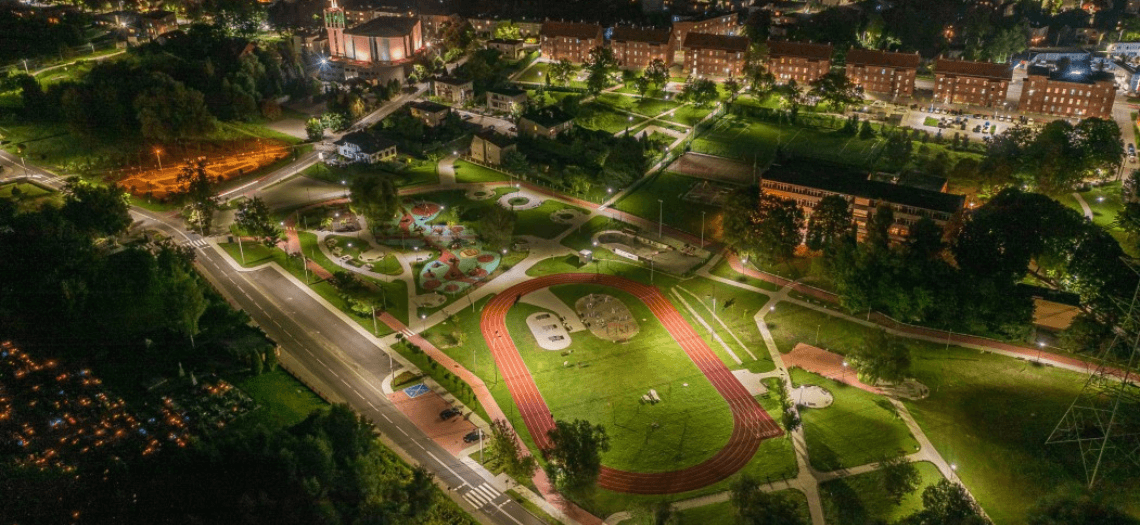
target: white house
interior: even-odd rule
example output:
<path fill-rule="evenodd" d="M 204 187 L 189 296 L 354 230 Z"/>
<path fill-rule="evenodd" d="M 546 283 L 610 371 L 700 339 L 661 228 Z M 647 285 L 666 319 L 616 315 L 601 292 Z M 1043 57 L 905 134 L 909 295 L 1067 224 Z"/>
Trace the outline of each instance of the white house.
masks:
<path fill-rule="evenodd" d="M 397 145 L 390 140 L 362 131 L 356 131 L 346 135 L 341 139 L 335 142 L 338 154 L 352 162 L 373 163 L 390 160 L 394 160 L 397 154 Z"/>

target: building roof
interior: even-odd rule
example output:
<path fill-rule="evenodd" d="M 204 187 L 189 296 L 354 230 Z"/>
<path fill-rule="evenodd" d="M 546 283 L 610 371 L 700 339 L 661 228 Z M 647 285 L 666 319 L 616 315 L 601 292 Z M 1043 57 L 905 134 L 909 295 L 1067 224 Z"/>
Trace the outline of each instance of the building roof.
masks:
<path fill-rule="evenodd" d="M 1064 71 L 1044 66 L 1029 66 L 1027 69 L 1027 76 L 1043 76 L 1048 77 L 1050 81 L 1083 84 L 1093 84 L 1107 81 L 1112 83 L 1115 79 L 1114 75 L 1106 71 L 1094 70 L 1089 67 L 1089 64 L 1080 62 L 1073 62 L 1072 67 Z"/>
<path fill-rule="evenodd" d="M 903 68 L 917 69 L 921 61 L 921 57 L 916 53 L 902 53 L 850 48 L 846 56 L 846 63 L 850 65 L 880 67 Z"/>
<path fill-rule="evenodd" d="M 954 214 L 964 206 L 965 196 L 926 190 L 909 186 L 871 180 L 862 172 L 839 166 L 815 162 L 810 163 L 793 161 L 780 165 L 773 165 L 763 175 L 763 180 L 780 182 L 818 189 L 830 192 L 884 201 L 895 204 Z"/>
<path fill-rule="evenodd" d="M 424 100 L 426 101 L 417 101 L 410 104 L 410 106 L 419 110 L 430 113 L 436 113 L 452 109 L 448 106 L 434 102 Z"/>
<path fill-rule="evenodd" d="M 360 36 L 379 37 L 401 37 L 409 35 L 419 22 L 418 18 L 398 16 L 381 16 L 353 27 L 344 31 L 348 34 Z"/>
<path fill-rule="evenodd" d="M 936 74 L 943 74 L 984 78 L 999 80 L 1012 80 L 1012 66 L 1005 64 L 948 59 L 939 57 L 936 61 L 934 70 Z"/>
<path fill-rule="evenodd" d="M 671 29 L 639 28 L 624 26 L 618 26 L 613 29 L 611 37 L 611 42 L 644 42 L 654 44 L 667 44 L 671 36 Z"/>
<path fill-rule="evenodd" d="M 143 13 L 139 15 L 141 18 L 145 18 L 155 20 L 159 20 L 174 16 L 176 14 L 170 11 L 160 10 L 154 10 Z"/>
<path fill-rule="evenodd" d="M 769 52 L 769 56 L 784 56 L 801 57 L 816 60 L 830 60 L 833 53 L 833 47 L 829 44 L 819 44 L 806 42 L 786 41 L 780 41 L 768 40 L 767 45 Z"/>
<path fill-rule="evenodd" d="M 543 23 L 540 32 L 541 36 L 548 37 L 568 37 L 581 39 L 585 40 L 599 38 L 603 35 L 601 25 L 595 24 L 564 22 L 554 22 L 548 21 Z"/>
<path fill-rule="evenodd" d="M 334 144 L 341 145 L 351 144 L 357 146 L 364 154 L 373 154 L 397 145 L 396 143 L 386 138 L 377 136 L 364 131 L 355 131 L 344 136 Z"/>
<path fill-rule="evenodd" d="M 510 97 L 514 97 L 519 95 L 526 94 L 525 90 L 509 86 L 505 86 L 501 87 L 491 88 L 486 91 L 493 93 Z"/>
<path fill-rule="evenodd" d="M 492 130 L 484 130 L 477 133 L 475 136 L 483 140 L 501 148 L 507 147 L 516 143 L 516 142 L 513 138 L 503 134 L 497 133 Z"/>
<path fill-rule="evenodd" d="M 749 38 L 741 36 L 731 36 L 701 33 L 689 32 L 685 38 L 683 46 L 687 48 L 708 49 L 714 49 L 735 52 L 743 52 L 748 50 L 749 46 Z"/>
<path fill-rule="evenodd" d="M 523 117 L 545 127 L 552 127 L 572 121 L 574 117 L 554 106 L 549 106 L 529 111 L 523 115 Z"/>
<path fill-rule="evenodd" d="M 460 86 L 473 83 L 472 80 L 449 75 L 442 76 L 438 76 L 433 78 L 433 82 L 441 83 L 453 86 Z"/>

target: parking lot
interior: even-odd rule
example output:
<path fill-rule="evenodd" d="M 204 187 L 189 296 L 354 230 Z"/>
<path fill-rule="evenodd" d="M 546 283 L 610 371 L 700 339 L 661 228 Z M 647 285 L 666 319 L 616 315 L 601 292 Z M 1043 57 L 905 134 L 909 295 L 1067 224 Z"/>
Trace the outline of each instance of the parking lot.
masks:
<path fill-rule="evenodd" d="M 991 136 L 999 134 L 1016 125 L 1039 127 L 1042 123 L 1032 118 L 1021 116 L 1011 113 L 972 113 L 966 110 L 956 110 L 934 107 L 909 110 L 903 125 L 926 130 L 936 134 L 940 133 L 945 137 L 952 137 L 955 133 L 969 137 L 971 141 L 985 141 Z"/>

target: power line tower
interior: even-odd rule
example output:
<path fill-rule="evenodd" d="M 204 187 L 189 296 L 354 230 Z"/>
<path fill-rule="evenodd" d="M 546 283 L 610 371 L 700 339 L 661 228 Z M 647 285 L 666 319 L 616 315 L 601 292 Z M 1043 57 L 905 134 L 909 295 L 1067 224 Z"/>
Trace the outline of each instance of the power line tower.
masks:
<path fill-rule="evenodd" d="M 1046 444 L 1077 443 L 1090 489 L 1108 468 L 1124 466 L 1140 467 L 1140 387 L 1137 383 L 1140 378 L 1140 284 L 1138 284 L 1130 301 L 1118 300 L 1118 307 L 1123 315 L 1114 330 L 1113 342 L 1097 357 L 1097 367 L 1088 378 L 1082 390 L 1061 419 L 1047 440 Z M 1138 271 L 1132 263 L 1128 263 L 1131 270 Z"/>

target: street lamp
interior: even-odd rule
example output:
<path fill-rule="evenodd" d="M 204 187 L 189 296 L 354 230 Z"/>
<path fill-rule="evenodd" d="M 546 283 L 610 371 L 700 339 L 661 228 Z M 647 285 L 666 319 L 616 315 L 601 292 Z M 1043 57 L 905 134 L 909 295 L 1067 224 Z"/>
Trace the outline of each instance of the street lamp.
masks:
<path fill-rule="evenodd" d="M 162 171 L 161 156 L 162 152 L 163 153 L 161 149 L 156 147 L 154 150 L 159 166 L 159 170 Z"/>
<path fill-rule="evenodd" d="M 1039 349 L 1037 357 L 1037 362 L 1040 363 L 1041 355 L 1042 352 L 1046 342 L 1040 341 L 1039 340 L 1037 344 Z"/>
<path fill-rule="evenodd" d="M 848 366 L 848 363 L 845 359 L 842 363 L 843 369 L 842 377 L 842 381 L 845 382 L 845 376 L 846 370 Z"/>
<path fill-rule="evenodd" d="M 658 199 L 659 205 L 659 241 L 663 238 L 662 228 L 663 228 L 663 199 Z"/>
<path fill-rule="evenodd" d="M 348 196 L 347 191 L 347 185 L 346 180 L 342 180 L 341 182 L 342 186 L 344 189 L 344 196 L 346 197 Z"/>

